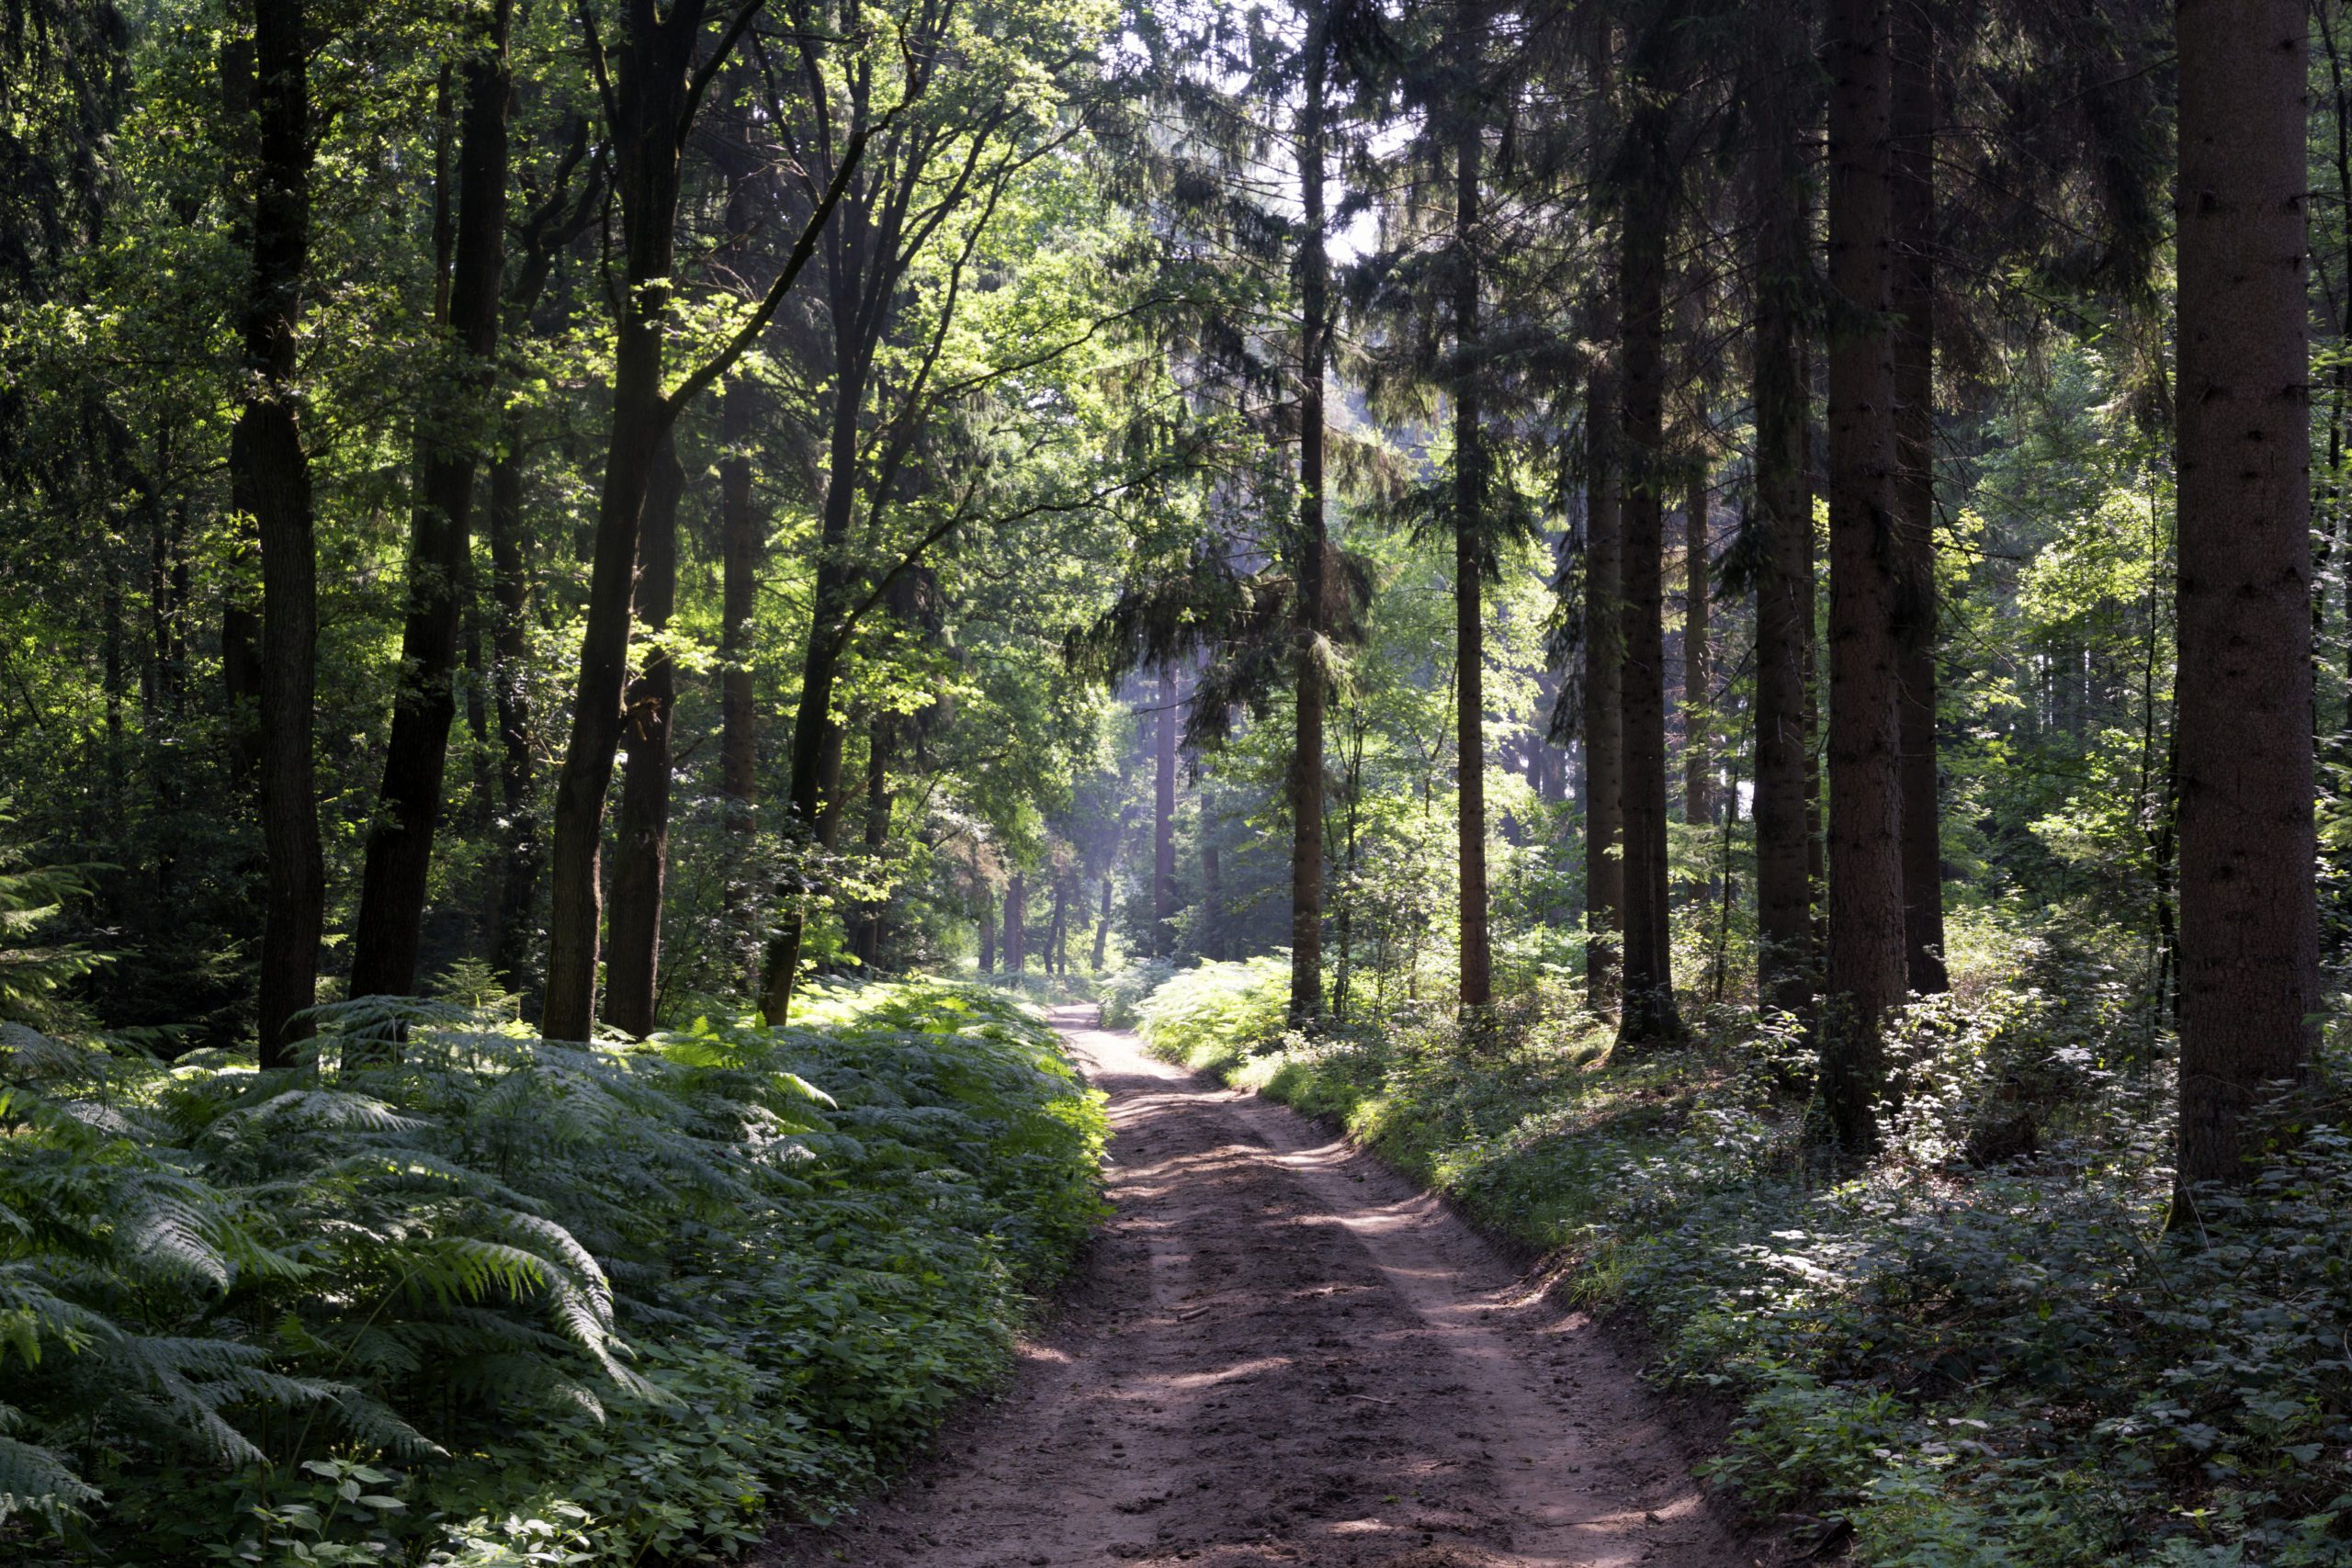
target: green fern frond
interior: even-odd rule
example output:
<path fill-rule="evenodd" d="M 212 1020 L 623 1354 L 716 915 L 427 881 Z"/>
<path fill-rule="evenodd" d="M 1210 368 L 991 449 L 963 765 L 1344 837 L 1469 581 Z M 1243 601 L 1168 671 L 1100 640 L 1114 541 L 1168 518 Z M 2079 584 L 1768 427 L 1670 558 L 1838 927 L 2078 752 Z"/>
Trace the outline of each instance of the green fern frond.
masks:
<path fill-rule="evenodd" d="M 103 1499 L 100 1492 L 75 1474 L 66 1459 L 53 1450 L 0 1434 L 0 1526 L 18 1513 L 37 1516 L 55 1530 L 69 1517 L 80 1517 Z"/>

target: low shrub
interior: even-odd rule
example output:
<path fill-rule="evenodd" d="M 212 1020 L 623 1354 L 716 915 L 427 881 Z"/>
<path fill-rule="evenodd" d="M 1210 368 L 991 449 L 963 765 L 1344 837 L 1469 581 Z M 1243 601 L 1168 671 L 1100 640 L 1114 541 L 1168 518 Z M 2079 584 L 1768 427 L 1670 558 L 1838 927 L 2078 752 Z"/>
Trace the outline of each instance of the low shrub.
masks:
<path fill-rule="evenodd" d="M 645 1044 L 556 1045 L 460 1006 L 369 999 L 322 1010 L 315 1058 L 288 1072 L 215 1055 L 174 1064 L 8 1028 L 0 1053 L 0 1551 L 25 1562 L 405 1563 L 456 1568 L 719 1558 L 757 1538 L 769 1514 L 824 1517 L 932 1428 L 952 1400 L 1001 1373 L 1025 1294 L 1054 1277 L 1095 1219 L 1103 1115 L 1025 1008 L 986 988 L 919 982 L 815 987 L 790 1030 L 703 1022 Z"/>
<path fill-rule="evenodd" d="M 1222 1067 L 1253 1049 L 1280 1040 L 1286 1018 L 1290 964 L 1286 953 L 1232 962 L 1204 961 L 1176 974 L 1155 988 L 1136 1009 L 1136 1026 L 1147 1045 L 1158 1054 L 1199 1068 Z"/>

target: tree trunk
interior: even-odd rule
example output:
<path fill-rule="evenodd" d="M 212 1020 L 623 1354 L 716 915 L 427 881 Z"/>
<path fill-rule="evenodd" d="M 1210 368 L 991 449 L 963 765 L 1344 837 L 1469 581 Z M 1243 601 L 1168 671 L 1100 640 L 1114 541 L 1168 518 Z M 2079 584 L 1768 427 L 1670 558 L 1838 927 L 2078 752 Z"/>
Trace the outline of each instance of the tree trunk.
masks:
<path fill-rule="evenodd" d="M 2305 189 L 2306 8 L 2296 0 L 2179 0 L 2177 9 L 2179 67 L 2177 706 L 2180 1060 L 2177 1225 L 2192 1212 L 2191 1183 L 2245 1177 L 2252 1162 L 2245 1122 L 2267 1085 L 2305 1077 L 2322 1000 L 2317 961 L 2311 656 Z"/>
<path fill-rule="evenodd" d="M 1487 553 L 1487 457 L 1484 449 L 1479 394 L 1480 271 L 1476 254 L 1484 135 L 1482 118 L 1466 104 L 1456 107 L 1453 315 L 1458 364 L 1454 387 L 1454 568 L 1459 891 L 1459 1006 L 1467 1014 L 1491 1004 L 1485 800 L 1483 578 Z M 1472 0 L 1461 0 L 1458 45 L 1466 69 L 1476 58 Z"/>
<path fill-rule="evenodd" d="M 1619 1044 L 1629 1046 L 1673 1041 L 1682 1033 L 1673 991 L 1670 941 L 1664 680 L 1663 507 L 1666 480 L 1663 410 L 1665 375 L 1663 293 L 1671 209 L 1665 128 L 1645 112 L 1631 128 L 1637 169 L 1624 211 L 1621 286 L 1625 354 L 1622 450 L 1626 477 L 1623 505 L 1623 952 Z"/>
<path fill-rule="evenodd" d="M 366 843 L 361 896 L 353 941 L 352 995 L 413 993 L 435 828 L 442 805 L 449 729 L 455 709 L 454 680 L 470 579 L 469 520 L 478 457 L 472 442 L 429 430 L 435 415 L 427 413 L 418 495 L 412 513 L 401 668 L 379 801 Z M 452 264 L 447 275 L 447 324 L 458 349 L 449 401 L 439 419 L 460 418 L 493 384 L 500 314 L 509 162 L 507 116 L 513 84 L 505 49 L 512 6 L 499 0 L 463 69 L 464 102 Z"/>
<path fill-rule="evenodd" d="M 1303 211 L 1300 288 L 1303 316 L 1299 376 L 1300 425 L 1295 737 L 1290 773 L 1292 904 L 1289 1020 L 1293 1027 L 1307 1027 L 1323 1013 L 1321 937 L 1324 894 L 1323 802 L 1325 784 L 1324 728 L 1328 696 L 1322 665 L 1326 590 L 1326 561 L 1324 385 L 1329 328 L 1329 269 L 1325 245 L 1324 102 L 1329 43 L 1327 21 L 1319 10 L 1308 25 L 1299 123 L 1299 163 Z"/>
<path fill-rule="evenodd" d="M 1092 944 L 1091 967 L 1095 974 L 1102 973 L 1106 962 L 1108 930 L 1112 913 L 1113 893 L 1113 878 L 1107 871 L 1104 875 L 1101 906 Z"/>
<path fill-rule="evenodd" d="M 1155 728 L 1154 893 L 1152 902 L 1155 928 L 1152 948 L 1157 956 L 1171 956 L 1174 942 L 1173 923 L 1177 908 L 1173 827 L 1176 781 L 1179 710 L 1176 681 L 1172 672 L 1163 672 L 1159 684 L 1160 706 Z"/>
<path fill-rule="evenodd" d="M 254 103 L 258 134 L 249 287 L 243 336 L 248 384 L 232 442 L 232 486 L 238 510 L 251 513 L 258 525 L 263 585 L 258 714 L 260 797 L 266 859 L 266 892 L 258 999 L 259 1061 L 265 1069 L 292 1066 L 294 1045 L 312 1032 L 301 1014 L 314 1004 L 316 965 L 324 912 L 323 871 L 312 748 L 317 630 L 315 539 L 311 472 L 299 418 L 296 332 L 310 239 L 311 150 L 303 0 L 254 0 Z"/>
<path fill-rule="evenodd" d="M 862 368 L 846 362 L 835 388 L 829 476 L 818 547 L 811 627 L 803 660 L 801 694 L 792 731 L 786 798 L 786 830 L 822 851 L 833 849 L 837 842 L 840 732 L 831 715 L 833 688 L 847 643 L 854 563 L 845 557 L 855 496 L 859 446 L 858 412 L 865 394 Z M 788 910 L 769 953 L 765 1012 L 770 1023 L 781 1024 L 787 1016 L 804 933 L 805 915 Z"/>
<path fill-rule="evenodd" d="M 1015 870 L 1011 878 L 1004 907 L 1004 965 L 1007 972 L 1018 976 L 1025 971 L 1026 945 L 1027 890 L 1024 874 Z"/>
<path fill-rule="evenodd" d="M 640 1040 L 654 1032 L 673 766 L 671 747 L 676 677 L 671 657 L 657 646 L 648 650 L 643 669 L 628 686 L 623 791 L 615 836 L 604 1014 L 605 1022 Z M 636 619 L 657 637 L 665 630 L 673 609 L 677 579 L 677 513 L 686 480 L 670 434 L 662 434 L 642 511 L 634 604 Z"/>
<path fill-rule="evenodd" d="M 1684 821 L 1693 826 L 1707 826 L 1714 822 L 1714 754 L 1712 691 L 1709 486 L 1703 471 L 1691 479 L 1685 507 L 1684 728 L 1685 731 Z"/>
<path fill-rule="evenodd" d="M 576 685 L 573 722 L 556 787 L 548 963 L 542 1031 L 550 1040 L 584 1041 L 593 1021 L 600 917 L 599 859 L 605 805 L 621 733 L 632 585 L 640 516 L 660 437 L 670 417 L 662 389 L 689 54 L 698 41 L 702 0 L 676 0 L 669 15 L 658 17 L 651 4 L 626 7 L 623 38 L 615 51 L 614 183 L 622 209 L 626 259 L 618 296 L 609 438 L 595 527 L 588 605 Z"/>
<path fill-rule="evenodd" d="M 1054 899 L 1047 959 L 1047 966 L 1050 973 L 1066 976 L 1068 972 L 1067 939 L 1068 931 L 1068 877 L 1057 875 L 1053 889 Z"/>
<path fill-rule="evenodd" d="M 993 894 L 983 888 L 978 919 L 979 941 L 978 969 L 983 974 L 993 974 L 997 964 L 998 927 L 996 903 Z"/>
<path fill-rule="evenodd" d="M 1935 104 L 1933 26 L 1928 6 L 1906 3 L 1894 6 L 1890 171 L 1894 251 L 1892 292 L 1897 319 L 1894 346 L 1897 468 L 1895 486 L 1899 648 L 1902 852 L 1907 984 L 1910 990 L 1931 995 L 1948 989 L 1944 947 L 1936 711 L 1938 611 L 1934 536 L 1933 302 L 1935 233 L 1933 168 Z"/>
<path fill-rule="evenodd" d="M 1584 567 L 1582 717 L 1586 835 L 1585 851 L 1588 1007 L 1599 1015 L 1616 1000 L 1624 889 L 1623 831 L 1623 545 L 1620 456 L 1620 413 L 1613 370 L 1602 364 L 1593 370 L 1587 395 L 1587 495 Z M 1614 310 L 1602 332 L 1604 343 L 1615 333 Z"/>
<path fill-rule="evenodd" d="M 1901 865 L 1896 549 L 1894 344 L 1888 325 L 1894 265 L 1890 203 L 1890 0 L 1832 0 L 1828 60 L 1831 76 L 1829 254 L 1832 308 L 1829 378 L 1831 583 L 1828 787 L 1834 807 L 1829 825 L 1828 999 L 1822 1028 L 1822 1094 L 1829 1129 L 1847 1158 L 1862 1158 L 1879 1146 L 1878 1101 L 1886 1085 L 1882 1024 L 1905 994 L 1905 976 Z"/>
<path fill-rule="evenodd" d="M 1762 73 L 1754 158 L 1756 339 L 1752 358 L 1756 438 L 1756 525 L 1762 533 L 1757 577 L 1755 793 L 1759 1006 L 1809 1015 L 1819 980 L 1812 909 L 1809 690 L 1815 605 L 1811 543 L 1813 530 L 1806 468 L 1808 378 L 1798 324 L 1804 309 L 1805 212 L 1804 173 L 1788 72 L 1793 52 L 1784 42 L 1787 17 L 1760 17 Z"/>

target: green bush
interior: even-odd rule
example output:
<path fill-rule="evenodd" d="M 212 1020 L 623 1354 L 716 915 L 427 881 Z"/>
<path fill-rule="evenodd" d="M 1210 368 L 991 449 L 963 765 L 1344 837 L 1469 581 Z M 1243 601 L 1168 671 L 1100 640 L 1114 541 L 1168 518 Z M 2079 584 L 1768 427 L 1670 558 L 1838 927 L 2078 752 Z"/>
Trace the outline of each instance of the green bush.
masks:
<path fill-rule="evenodd" d="M 158 1063 L 6 1025 L 0 1052 L 0 1549 L 33 1562 L 495 1564 L 602 1563 L 726 1553 L 755 1539 L 768 1512 L 826 1516 L 931 1428 L 953 1399 L 1001 1373 L 1025 1294 L 1054 1276 L 1095 1219 L 1103 1116 L 1025 1008 L 980 987 L 911 983 L 818 988 L 792 1030 L 702 1023 L 644 1044 L 555 1045 L 459 1006 L 368 999 L 323 1010 L 315 1060 L 280 1073 L 220 1055 Z"/>
<path fill-rule="evenodd" d="M 1156 1054 L 1201 1068 L 1223 1067 L 1255 1048 L 1279 1041 L 1284 1027 L 1290 975 L 1288 954 L 1280 953 L 1236 962 L 1205 961 L 1174 975 L 1152 991 L 1135 1010 L 1138 1029 L 1148 1046 Z"/>

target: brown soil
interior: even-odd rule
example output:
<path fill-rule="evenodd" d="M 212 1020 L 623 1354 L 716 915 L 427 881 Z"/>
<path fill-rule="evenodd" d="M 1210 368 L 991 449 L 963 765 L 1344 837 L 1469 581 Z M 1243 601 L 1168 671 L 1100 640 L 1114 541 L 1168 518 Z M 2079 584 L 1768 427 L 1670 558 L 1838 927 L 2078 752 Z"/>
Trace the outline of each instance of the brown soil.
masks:
<path fill-rule="evenodd" d="M 1476 1235 L 1407 1181 L 1290 1111 L 1146 1057 L 1134 1036 L 1091 1028 L 1091 1009 L 1065 1009 L 1055 1019 L 1088 1075 L 1111 1099 L 1110 1220 L 1060 1317 L 1023 1348 L 1021 1371 L 1001 1401 L 967 1412 L 927 1463 L 861 1516 L 827 1532 L 787 1534 L 769 1543 L 767 1568 L 845 1562 L 871 1568 L 1107 1568 L 1125 1562 L 1154 1568 L 1563 1568 L 1566 1565 L 1742 1568 L 1759 1560 L 1714 1517 L 1654 1398 L 1585 1316 L 1551 1304 Z"/>

